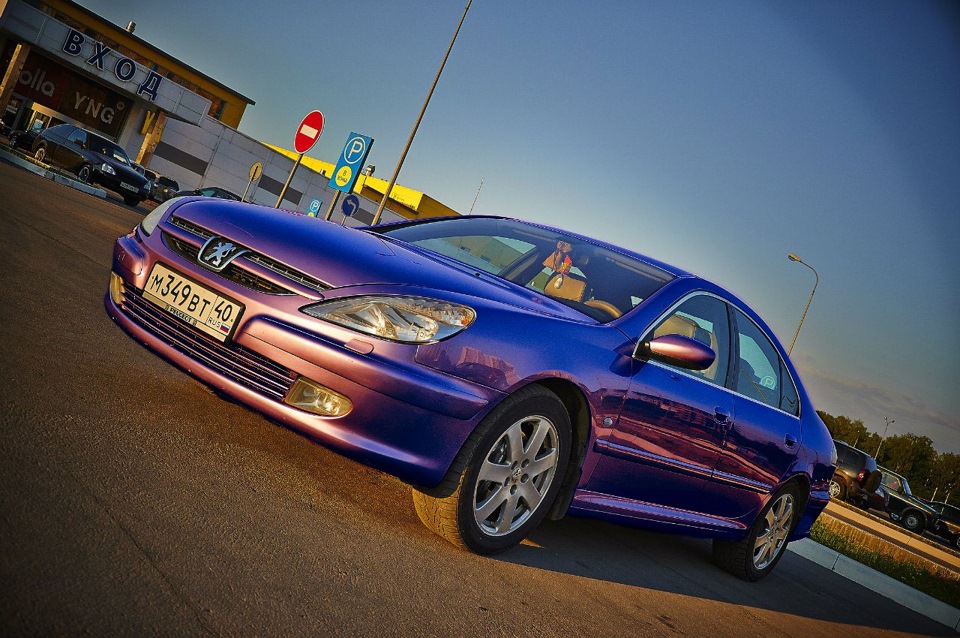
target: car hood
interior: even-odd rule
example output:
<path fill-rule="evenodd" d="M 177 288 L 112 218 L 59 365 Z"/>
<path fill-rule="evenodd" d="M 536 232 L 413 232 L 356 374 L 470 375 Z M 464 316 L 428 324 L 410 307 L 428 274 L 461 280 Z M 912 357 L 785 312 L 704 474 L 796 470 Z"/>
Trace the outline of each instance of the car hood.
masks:
<path fill-rule="evenodd" d="M 89 151 L 92 160 L 99 163 L 105 163 L 112 167 L 118 176 L 139 186 L 144 186 L 148 184 L 148 180 L 133 168 L 116 160 L 112 157 L 95 151 Z"/>
<path fill-rule="evenodd" d="M 349 295 L 353 286 L 407 286 L 480 298 L 509 305 L 532 312 L 588 323 L 597 323 L 594 319 L 543 295 L 455 261 L 379 235 L 373 232 L 348 227 L 287 211 L 219 199 L 198 197 L 186 200 L 174 209 L 173 214 L 254 251 L 260 253 L 322 281 L 333 289 L 325 297 Z"/>

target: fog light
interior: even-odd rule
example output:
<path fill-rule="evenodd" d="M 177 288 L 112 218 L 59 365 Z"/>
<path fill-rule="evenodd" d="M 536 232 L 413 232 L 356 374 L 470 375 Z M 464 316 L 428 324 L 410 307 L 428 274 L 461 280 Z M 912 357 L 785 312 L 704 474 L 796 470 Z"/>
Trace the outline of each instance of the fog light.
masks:
<path fill-rule="evenodd" d="M 342 416 L 348 413 L 352 408 L 352 403 L 347 397 L 315 382 L 305 377 L 299 377 L 294 384 L 284 401 L 294 407 L 324 416 Z"/>
<path fill-rule="evenodd" d="M 116 306 L 121 306 L 124 299 L 124 283 L 121 277 L 115 273 L 111 272 L 109 288 L 110 295 L 113 302 Z"/>

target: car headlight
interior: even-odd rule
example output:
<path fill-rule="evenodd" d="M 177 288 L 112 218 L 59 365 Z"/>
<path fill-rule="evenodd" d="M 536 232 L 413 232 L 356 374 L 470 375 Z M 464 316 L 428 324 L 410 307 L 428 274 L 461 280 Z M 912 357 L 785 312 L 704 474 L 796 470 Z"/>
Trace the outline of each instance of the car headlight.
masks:
<path fill-rule="evenodd" d="M 140 224 L 140 228 L 144 235 L 149 236 L 155 229 L 164 215 L 172 206 L 178 202 L 179 198 L 174 198 L 166 201 L 159 205 L 146 215 Z"/>
<path fill-rule="evenodd" d="M 460 332 L 472 323 L 476 315 L 473 309 L 458 304 L 426 298 L 406 296 L 362 296 L 316 303 L 302 308 L 303 313 L 353 330 L 393 341 L 405 343 L 424 343 L 442 340 Z"/>
<path fill-rule="evenodd" d="M 106 163 L 103 163 L 100 168 L 101 172 L 111 175 L 116 175 L 116 172 L 113 167 Z"/>

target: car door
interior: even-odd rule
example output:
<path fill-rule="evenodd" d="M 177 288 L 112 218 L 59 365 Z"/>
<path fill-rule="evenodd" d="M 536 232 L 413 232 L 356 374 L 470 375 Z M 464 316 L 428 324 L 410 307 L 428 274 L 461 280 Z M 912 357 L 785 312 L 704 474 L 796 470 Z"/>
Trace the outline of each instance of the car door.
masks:
<path fill-rule="evenodd" d="M 731 387 L 735 390 L 735 422 L 730 429 L 711 482 L 713 514 L 734 520 L 750 515 L 760 507 L 769 493 L 775 489 L 795 461 L 800 445 L 799 401 L 796 386 L 781 356 L 764 330 L 741 310 L 733 308 L 732 319 L 735 353 Z"/>
<path fill-rule="evenodd" d="M 73 172 L 77 172 L 86 160 L 85 151 L 87 144 L 87 135 L 84 130 L 76 128 L 66 136 L 66 140 L 61 144 L 59 150 L 58 163 Z"/>
<path fill-rule="evenodd" d="M 710 294 L 698 292 L 687 296 L 661 316 L 640 340 L 675 334 L 693 338 L 712 348 L 717 356 L 710 368 L 696 372 L 654 361 L 638 361 L 619 418 L 605 439 L 598 441 L 597 449 L 601 454 L 587 489 L 655 506 L 698 512 L 707 511 L 704 488 L 716 465 L 726 433 L 734 418 L 733 394 L 724 387 L 728 374 L 730 345 L 729 321 L 725 302 Z"/>

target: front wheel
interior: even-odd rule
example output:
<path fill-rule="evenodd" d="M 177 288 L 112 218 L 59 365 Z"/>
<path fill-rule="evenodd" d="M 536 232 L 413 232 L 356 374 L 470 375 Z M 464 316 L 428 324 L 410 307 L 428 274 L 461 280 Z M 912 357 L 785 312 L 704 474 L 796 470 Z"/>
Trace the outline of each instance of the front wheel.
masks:
<path fill-rule="evenodd" d="M 83 165 L 78 172 L 77 176 L 79 181 L 85 183 L 89 183 L 91 178 L 92 172 L 92 168 L 88 165 Z"/>
<path fill-rule="evenodd" d="M 139 197 L 131 196 L 124 196 L 124 203 L 129 206 L 133 207 L 137 207 L 142 201 Z"/>
<path fill-rule="evenodd" d="M 760 513 L 745 537 L 738 541 L 718 539 L 713 542 L 713 560 L 722 568 L 745 580 L 753 582 L 762 579 L 772 571 L 782 556 L 790 536 L 798 519 L 797 503 L 798 499 L 796 487 L 788 485 L 774 495 Z"/>
<path fill-rule="evenodd" d="M 508 398 L 485 418 L 467 441 L 442 484 L 433 490 L 413 489 L 413 499 L 418 516 L 427 527 L 450 542 L 480 554 L 491 554 L 506 550 L 521 542 L 546 514 L 559 491 L 569 455 L 571 435 L 569 416 L 558 396 L 543 388 L 533 385 Z"/>
<path fill-rule="evenodd" d="M 35 160 L 40 164 L 44 164 L 46 159 L 45 147 L 40 147 L 35 151 L 34 156 Z"/>

